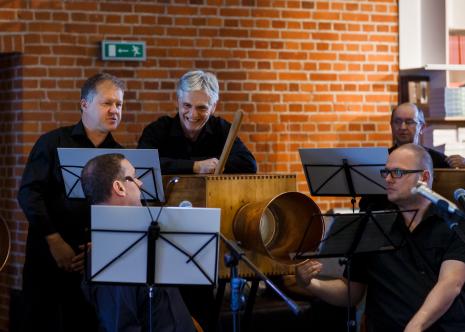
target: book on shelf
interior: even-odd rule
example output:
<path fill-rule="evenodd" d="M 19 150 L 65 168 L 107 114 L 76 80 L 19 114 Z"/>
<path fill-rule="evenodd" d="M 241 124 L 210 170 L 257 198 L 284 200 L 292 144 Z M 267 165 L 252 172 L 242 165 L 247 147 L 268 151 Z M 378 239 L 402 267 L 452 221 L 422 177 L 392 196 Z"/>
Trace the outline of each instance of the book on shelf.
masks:
<path fill-rule="evenodd" d="M 465 64 L 465 35 L 458 35 L 454 34 L 449 36 L 449 64 Z"/>

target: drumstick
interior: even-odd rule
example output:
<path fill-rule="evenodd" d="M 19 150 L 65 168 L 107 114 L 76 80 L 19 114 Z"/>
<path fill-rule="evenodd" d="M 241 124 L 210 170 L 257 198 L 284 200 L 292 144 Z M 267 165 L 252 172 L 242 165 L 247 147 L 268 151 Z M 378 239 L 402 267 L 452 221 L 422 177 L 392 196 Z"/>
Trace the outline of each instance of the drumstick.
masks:
<path fill-rule="evenodd" d="M 234 119 L 228 134 L 227 140 L 226 141 L 220 158 L 214 174 L 218 175 L 223 173 L 225 165 L 230 153 L 232 146 L 233 145 L 241 124 L 242 119 L 244 114 L 242 110 L 237 110 L 234 116 Z"/>

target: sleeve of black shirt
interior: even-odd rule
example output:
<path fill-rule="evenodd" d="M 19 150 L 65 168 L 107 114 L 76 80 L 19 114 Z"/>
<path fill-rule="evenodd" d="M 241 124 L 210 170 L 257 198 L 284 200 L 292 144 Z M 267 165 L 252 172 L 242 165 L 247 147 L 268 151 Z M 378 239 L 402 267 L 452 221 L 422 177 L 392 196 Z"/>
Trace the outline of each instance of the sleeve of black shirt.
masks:
<path fill-rule="evenodd" d="M 25 214 L 29 223 L 38 226 L 44 236 L 54 233 L 56 230 L 51 221 L 46 204 L 46 200 L 49 183 L 52 171 L 51 170 L 54 164 L 54 149 L 52 149 L 49 140 L 43 135 L 35 144 L 29 156 L 22 178 L 18 194 L 18 202 Z"/>
<path fill-rule="evenodd" d="M 257 171 L 256 161 L 254 157 L 241 140 L 237 137 L 234 143 L 227 161 L 226 163 L 224 173 L 256 173 Z"/>
<path fill-rule="evenodd" d="M 235 140 L 230 152 L 228 159 L 225 166 L 224 173 L 228 173 L 232 174 L 237 173 L 257 173 L 257 167 L 255 158 L 238 136 Z M 229 133 L 230 128 L 231 124 L 224 120 L 220 118 L 218 118 L 225 141 Z"/>

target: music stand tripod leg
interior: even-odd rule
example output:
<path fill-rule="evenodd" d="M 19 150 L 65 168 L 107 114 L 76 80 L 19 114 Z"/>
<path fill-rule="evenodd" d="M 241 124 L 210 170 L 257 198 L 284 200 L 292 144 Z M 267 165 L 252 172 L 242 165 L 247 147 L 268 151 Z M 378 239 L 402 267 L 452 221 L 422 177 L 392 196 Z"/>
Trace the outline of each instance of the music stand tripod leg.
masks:
<path fill-rule="evenodd" d="M 248 331 L 251 324 L 251 320 L 253 309 L 255 302 L 259 284 L 259 280 L 255 278 L 250 282 L 252 283 L 251 288 L 247 297 L 246 305 L 242 321 L 242 326 L 244 331 Z"/>
<path fill-rule="evenodd" d="M 240 311 L 243 306 L 244 302 L 244 296 L 242 292 L 245 281 L 244 279 L 238 277 L 237 267 L 239 262 L 239 258 L 237 254 L 231 251 L 231 253 L 224 256 L 225 265 L 230 268 L 230 285 L 231 289 L 230 300 L 230 306 L 232 314 L 233 332 L 238 332 L 241 330 L 240 321 Z"/>

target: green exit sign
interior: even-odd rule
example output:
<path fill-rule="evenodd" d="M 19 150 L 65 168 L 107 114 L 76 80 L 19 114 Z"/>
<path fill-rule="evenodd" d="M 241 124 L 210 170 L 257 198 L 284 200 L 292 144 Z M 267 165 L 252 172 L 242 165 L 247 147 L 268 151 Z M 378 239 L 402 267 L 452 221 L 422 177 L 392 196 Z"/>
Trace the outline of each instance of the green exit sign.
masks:
<path fill-rule="evenodd" d="M 145 42 L 133 42 L 111 41 L 102 41 L 101 47 L 102 55 L 102 60 L 110 60 L 133 61 L 146 61 L 146 46 Z"/>

